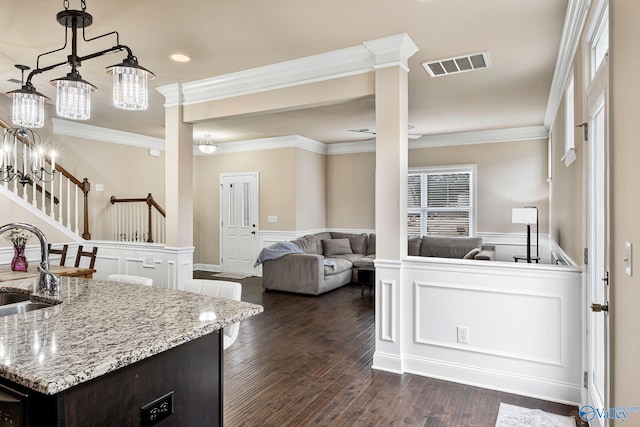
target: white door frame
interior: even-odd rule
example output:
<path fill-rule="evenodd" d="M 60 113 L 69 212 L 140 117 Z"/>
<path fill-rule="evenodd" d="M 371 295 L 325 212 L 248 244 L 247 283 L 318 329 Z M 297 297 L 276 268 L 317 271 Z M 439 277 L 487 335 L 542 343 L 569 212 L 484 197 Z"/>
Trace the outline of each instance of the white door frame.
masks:
<path fill-rule="evenodd" d="M 585 303 L 587 336 L 585 346 L 587 357 L 587 385 L 586 408 L 592 408 L 596 410 L 589 422 L 591 426 L 606 427 L 610 425 L 609 418 L 599 415 L 597 411 L 607 411 L 610 406 L 610 322 L 609 311 L 594 312 L 591 306 L 593 302 L 609 307 L 610 283 L 609 279 L 610 261 L 610 128 L 608 57 L 586 92 L 586 102 L 589 127 L 586 182 L 587 186 L 587 234 L 588 262 L 586 266 L 586 299 Z M 598 146 L 596 141 L 598 128 L 595 123 L 598 113 L 602 113 L 603 146 Z M 599 332 L 597 327 L 602 327 L 601 335 L 596 336 Z M 600 374 L 601 379 L 596 379 L 596 374 Z M 593 371 L 602 368 L 603 372 Z M 601 388 L 598 394 L 595 388 Z M 601 326 L 595 323 L 602 321 Z M 601 287 L 601 291 L 593 291 Z M 594 296 L 594 292 L 602 294 Z M 600 172 L 595 171 L 600 167 Z"/>
<path fill-rule="evenodd" d="M 224 193 L 222 190 L 222 183 L 225 178 L 249 176 L 255 179 L 256 187 L 256 191 L 251 193 L 255 195 L 251 203 L 255 208 L 255 246 L 253 249 L 255 260 L 258 256 L 259 238 L 259 203 L 260 195 L 259 172 L 238 172 L 236 173 L 221 173 L 220 176 L 219 207 L 219 216 L 220 220 L 219 225 L 219 243 L 220 265 L 222 271 L 225 272 L 224 264 L 223 262 L 225 254 L 224 239 L 224 226 L 223 222 L 224 214 Z"/>

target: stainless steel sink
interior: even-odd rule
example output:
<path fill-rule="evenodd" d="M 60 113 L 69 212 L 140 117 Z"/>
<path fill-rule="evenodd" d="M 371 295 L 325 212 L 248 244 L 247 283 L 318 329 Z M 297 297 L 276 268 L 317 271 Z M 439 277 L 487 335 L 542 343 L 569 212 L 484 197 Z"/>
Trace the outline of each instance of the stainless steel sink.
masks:
<path fill-rule="evenodd" d="M 58 304 L 55 302 L 47 302 L 35 300 L 29 295 L 17 292 L 0 292 L 0 317 L 23 313 L 52 306 Z"/>
<path fill-rule="evenodd" d="M 19 302 L 30 301 L 30 296 L 26 294 L 11 292 L 2 292 L 0 295 L 0 306 L 2 306 Z"/>
<path fill-rule="evenodd" d="M 25 301 L 21 302 L 0 306 L 0 317 L 29 312 L 35 310 L 53 306 L 54 304 L 41 302 L 31 301 Z"/>

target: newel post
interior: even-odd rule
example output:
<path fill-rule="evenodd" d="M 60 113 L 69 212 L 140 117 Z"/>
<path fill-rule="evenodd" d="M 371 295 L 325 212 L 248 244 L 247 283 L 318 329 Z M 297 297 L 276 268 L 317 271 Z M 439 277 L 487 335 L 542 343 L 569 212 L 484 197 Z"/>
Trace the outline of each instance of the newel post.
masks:
<path fill-rule="evenodd" d="M 88 207 L 88 194 L 90 190 L 90 184 L 87 178 L 84 178 L 81 187 L 81 189 L 84 195 L 84 230 L 82 236 L 85 240 L 91 240 L 91 235 L 89 231 L 89 221 L 88 214 L 89 216 Z"/>
<path fill-rule="evenodd" d="M 153 227 L 152 226 L 152 212 L 153 198 L 150 192 L 148 195 L 146 199 L 146 202 L 148 206 L 148 236 L 146 242 L 149 243 L 153 243 L 152 232 Z"/>

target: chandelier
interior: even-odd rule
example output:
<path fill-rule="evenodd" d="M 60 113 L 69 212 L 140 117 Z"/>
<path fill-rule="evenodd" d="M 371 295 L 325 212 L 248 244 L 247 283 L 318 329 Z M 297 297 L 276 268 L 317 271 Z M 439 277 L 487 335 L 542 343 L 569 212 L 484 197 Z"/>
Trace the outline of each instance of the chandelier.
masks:
<path fill-rule="evenodd" d="M 64 66 L 70 66 L 72 70 L 64 76 L 51 80 L 51 84 L 56 87 L 56 111 L 59 116 L 75 120 L 86 120 L 90 118 L 90 94 L 98 89 L 82 78 L 78 69 L 84 61 L 112 53 L 126 51 L 127 55 L 123 62 L 106 68 L 106 73 L 113 75 L 113 102 L 116 108 L 128 110 L 146 110 L 148 106 L 148 88 L 147 81 L 156 77 L 153 73 L 141 66 L 129 47 L 120 44 L 118 31 L 113 31 L 102 35 L 87 39 L 85 35 L 85 28 L 92 24 L 93 18 L 86 10 L 85 0 L 81 0 L 81 10 L 69 10 L 69 0 L 63 0 L 64 10 L 57 14 L 57 22 L 65 27 L 65 41 L 61 48 L 41 54 L 37 57 L 36 66 L 29 74 L 25 83 L 24 73 L 29 67 L 16 65 L 23 73 L 22 88 L 6 93 L 13 98 L 13 124 L 18 127 L 39 128 L 44 125 L 44 103 L 48 98 L 36 90 L 32 82 L 33 76 Z M 82 39 L 87 43 L 113 34 L 116 38 L 116 45 L 110 48 L 83 56 L 77 56 L 78 29 L 82 29 Z M 40 59 L 45 56 L 66 49 L 69 41 L 68 37 L 69 29 L 71 33 L 71 51 L 66 61 L 42 67 L 40 65 Z"/>
<path fill-rule="evenodd" d="M 33 130 L 20 127 L 20 128 L 5 129 L 0 150 L 0 181 L 6 182 L 15 180 L 24 186 L 29 183 L 33 184 L 36 182 L 49 182 L 53 181 L 55 173 L 55 154 L 52 149 L 47 153 L 39 135 Z M 50 163 L 49 170 L 47 170 L 47 163 Z"/>

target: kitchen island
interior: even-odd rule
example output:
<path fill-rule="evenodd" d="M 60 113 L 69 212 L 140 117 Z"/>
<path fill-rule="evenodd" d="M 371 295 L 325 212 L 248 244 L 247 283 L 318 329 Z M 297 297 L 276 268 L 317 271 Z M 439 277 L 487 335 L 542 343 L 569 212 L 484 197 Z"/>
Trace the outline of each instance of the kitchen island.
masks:
<path fill-rule="evenodd" d="M 55 299 L 36 293 L 37 279 L 16 280 L 1 283 L 0 292 L 19 292 L 33 295 L 32 299 L 56 304 L 49 307 L 0 318 L 0 384 L 4 386 L 0 391 L 0 425 L 8 416 L 14 420 L 13 426 L 152 426 L 160 423 L 164 426 L 214 426 L 222 424 L 222 393 L 223 375 L 222 328 L 263 311 L 260 305 L 173 290 L 88 279 L 62 277 L 62 293 Z"/>

